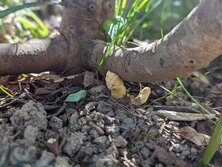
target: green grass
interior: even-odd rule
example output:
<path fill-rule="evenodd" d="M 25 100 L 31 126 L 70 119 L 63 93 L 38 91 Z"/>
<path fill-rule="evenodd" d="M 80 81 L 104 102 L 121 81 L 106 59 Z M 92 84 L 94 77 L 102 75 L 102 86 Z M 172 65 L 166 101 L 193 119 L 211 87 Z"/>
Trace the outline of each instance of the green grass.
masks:
<path fill-rule="evenodd" d="M 42 6 L 59 4 L 60 3 L 51 1 L 43 2 L 21 3 L 24 1 L 20 0 L 18 1 L 13 0 L 9 1 L 8 0 L 4 0 L 0 5 L 0 35 L 4 38 L 5 42 L 17 43 L 19 42 L 26 37 L 43 38 L 48 37 L 49 33 L 48 29 L 38 16 L 30 9 L 26 9 L 28 8 L 35 7 L 40 7 Z M 30 34 L 31 36 L 28 35 Z"/>
<path fill-rule="evenodd" d="M 2 85 L 0 85 L 0 91 L 1 91 L 7 95 L 8 96 L 12 98 L 15 97 L 13 95 L 4 89 Z"/>
<path fill-rule="evenodd" d="M 109 55 L 110 55 L 111 49 L 114 49 L 116 45 L 122 47 L 126 47 L 128 43 L 128 40 L 132 37 L 134 33 L 145 19 L 163 0 L 133 0 L 135 1 L 130 4 L 127 0 L 116 0 L 115 15 L 114 13 L 115 18 L 114 21 L 108 20 L 104 22 L 103 26 L 104 30 L 108 33 L 111 39 L 111 41 L 107 46 L 105 52 L 102 59 L 98 65 L 98 69 L 102 66 Z M 140 14 L 143 14 L 143 17 L 140 17 Z"/>
<path fill-rule="evenodd" d="M 201 158 L 200 163 L 204 165 L 208 165 L 213 156 L 221 143 L 222 135 L 222 115 L 220 115 L 219 119 L 213 133 L 213 135 L 212 135 L 206 150 L 204 153 L 203 157 Z"/>

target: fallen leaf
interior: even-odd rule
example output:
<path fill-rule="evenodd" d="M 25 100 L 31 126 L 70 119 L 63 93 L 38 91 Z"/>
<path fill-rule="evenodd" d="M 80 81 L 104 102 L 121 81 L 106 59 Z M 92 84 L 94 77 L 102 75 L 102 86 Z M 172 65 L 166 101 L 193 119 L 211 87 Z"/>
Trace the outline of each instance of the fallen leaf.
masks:
<path fill-rule="evenodd" d="M 138 96 L 136 97 L 136 101 L 138 101 L 139 105 L 145 104 L 147 101 L 151 93 L 151 89 L 148 87 L 144 87 L 140 92 Z"/>
<path fill-rule="evenodd" d="M 199 133 L 193 128 L 189 126 L 186 127 L 182 128 L 178 131 L 178 133 L 179 135 L 195 144 L 198 146 L 206 146 L 208 143 L 210 138 L 211 137 L 205 134 Z"/>
<path fill-rule="evenodd" d="M 62 151 L 62 147 L 63 147 L 66 141 L 66 138 L 64 134 L 63 133 L 59 133 L 61 134 L 58 134 L 56 138 L 51 138 L 47 140 L 46 145 L 47 146 L 49 151 L 53 153 L 55 156 L 59 156 L 60 155 Z"/>
<path fill-rule="evenodd" d="M 210 96 L 213 97 L 218 97 L 218 98 L 222 97 L 222 84 L 215 84 L 217 85 L 213 86 L 212 90 L 209 92 L 211 93 Z"/>
<path fill-rule="evenodd" d="M 85 98 L 87 93 L 86 90 L 81 90 L 73 94 L 70 94 L 65 100 L 65 102 L 78 102 L 82 99 Z"/>
<path fill-rule="evenodd" d="M 84 74 L 84 79 L 83 84 L 85 88 L 90 86 L 94 85 L 94 73 L 92 72 L 86 71 Z"/>
<path fill-rule="evenodd" d="M 106 83 L 106 84 L 108 88 L 111 92 L 112 97 L 116 99 L 118 99 L 123 98 L 126 94 L 126 89 L 123 82 L 118 75 L 112 72 L 108 71 L 106 74 L 106 79 L 105 77 Z"/>

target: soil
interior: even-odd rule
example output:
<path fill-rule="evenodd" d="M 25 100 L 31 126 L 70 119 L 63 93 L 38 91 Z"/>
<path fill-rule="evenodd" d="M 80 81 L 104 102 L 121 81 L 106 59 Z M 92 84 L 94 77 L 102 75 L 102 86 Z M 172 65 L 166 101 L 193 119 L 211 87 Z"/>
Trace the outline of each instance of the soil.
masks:
<path fill-rule="evenodd" d="M 102 78 L 100 80 L 94 79 L 93 84 L 89 84 L 84 88 L 84 82 L 77 85 L 75 81 L 66 79 L 57 83 L 55 77 L 61 78 L 61 76 L 51 74 L 35 76 L 31 76 L 18 80 L 18 77 L 9 76 L 0 78 L 0 83 L 6 87 L 14 94 L 14 98 L 10 97 L 3 93 L 0 96 L 0 166 L 5 167 L 99 167 L 180 167 L 185 167 L 200 166 L 198 162 L 207 144 L 196 142 L 179 133 L 183 128 L 188 127 L 195 129 L 199 133 L 211 136 L 214 125 L 210 119 L 191 120 L 175 120 L 172 118 L 157 114 L 159 110 L 189 113 L 197 110 L 202 112 L 179 87 L 176 92 L 170 95 L 166 90 L 172 90 L 178 82 L 174 81 L 167 81 L 149 84 L 129 83 L 125 83 L 129 95 L 136 95 L 142 86 L 148 86 L 152 88 L 152 93 L 147 103 L 141 106 L 134 105 L 125 99 L 117 100 L 113 99 Z M 222 82 L 221 69 L 218 63 L 220 61 L 216 61 L 210 66 L 183 79 L 184 84 L 191 94 L 197 99 L 213 114 L 221 112 L 222 96 Z M 77 92 L 82 89 L 87 90 L 87 96 L 78 102 L 69 103 L 64 100 L 69 94 Z M 212 160 L 210 166 L 222 166 L 220 149 Z M 203 75 L 207 70 L 211 72 L 207 77 Z"/>

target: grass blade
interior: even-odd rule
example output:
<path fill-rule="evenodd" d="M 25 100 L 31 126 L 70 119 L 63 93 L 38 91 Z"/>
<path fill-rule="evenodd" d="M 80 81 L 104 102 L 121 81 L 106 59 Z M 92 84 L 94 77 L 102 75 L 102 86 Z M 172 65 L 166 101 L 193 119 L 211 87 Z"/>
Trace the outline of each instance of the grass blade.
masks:
<path fill-rule="evenodd" d="M 222 114 L 221 114 L 218 121 L 213 133 L 213 134 L 210 140 L 206 150 L 204 153 L 204 154 L 200 161 L 201 164 L 205 165 L 209 164 L 209 163 L 219 146 L 221 142 L 222 136 Z"/>
<path fill-rule="evenodd" d="M 36 7 L 48 5 L 52 5 L 59 4 L 58 2 L 34 2 L 32 3 L 25 3 L 21 5 L 10 7 L 7 9 L 0 11 L 0 18 L 2 18 L 8 15 L 17 11 L 22 10 L 27 8 Z"/>

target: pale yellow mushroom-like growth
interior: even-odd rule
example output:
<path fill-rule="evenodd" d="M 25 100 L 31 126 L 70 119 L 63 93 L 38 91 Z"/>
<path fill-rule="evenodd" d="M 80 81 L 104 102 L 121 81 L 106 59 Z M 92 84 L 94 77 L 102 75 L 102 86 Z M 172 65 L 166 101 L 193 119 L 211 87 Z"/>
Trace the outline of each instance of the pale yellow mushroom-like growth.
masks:
<path fill-rule="evenodd" d="M 123 98 L 126 94 L 126 87 L 125 87 L 123 82 L 120 77 L 116 74 L 112 72 L 108 71 L 106 74 L 106 79 L 105 77 L 106 83 L 106 84 L 108 88 L 111 92 L 112 97 L 116 99 L 118 99 Z"/>
<path fill-rule="evenodd" d="M 151 89 L 149 87 L 145 87 L 140 91 L 139 95 L 135 98 L 138 99 L 139 103 L 139 105 L 145 104 L 147 101 L 151 93 Z"/>

